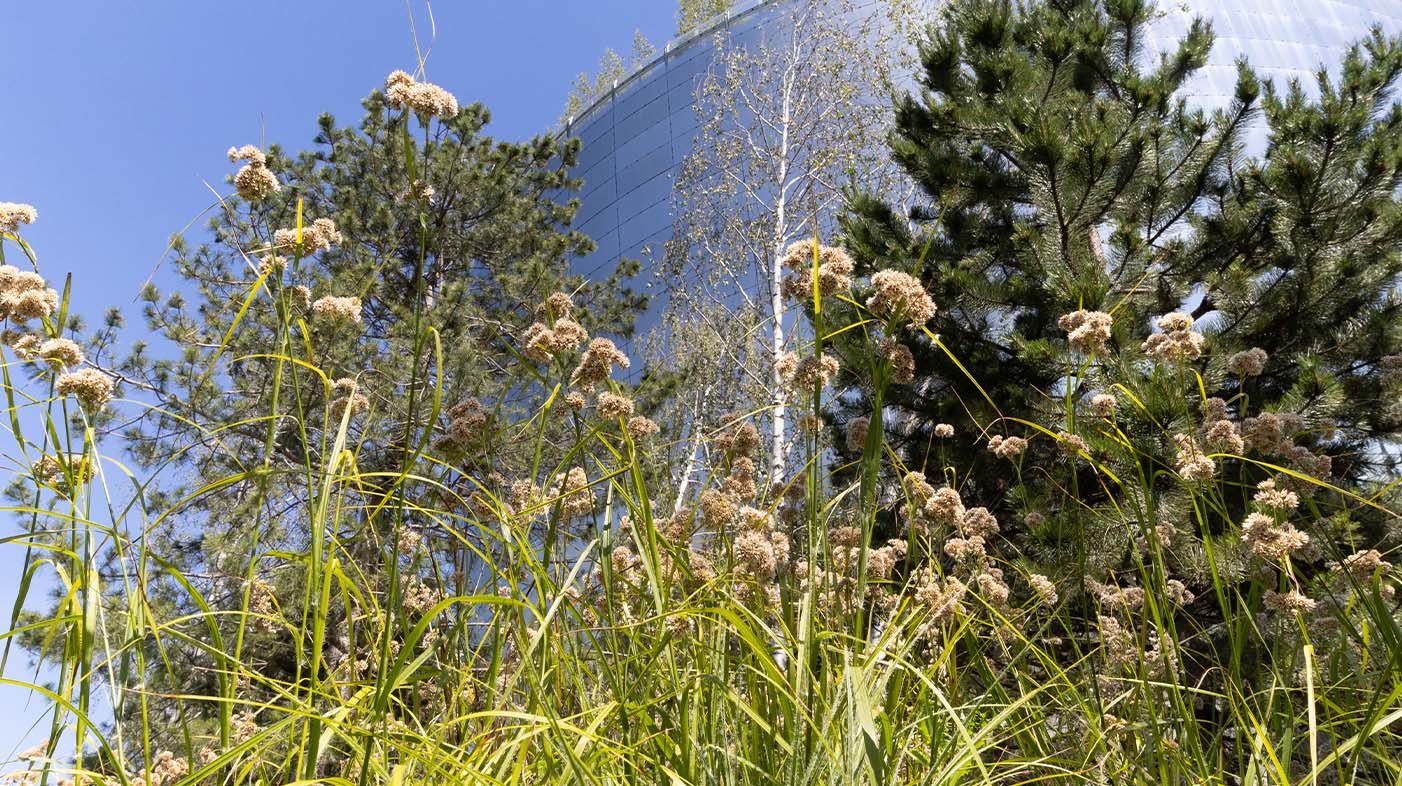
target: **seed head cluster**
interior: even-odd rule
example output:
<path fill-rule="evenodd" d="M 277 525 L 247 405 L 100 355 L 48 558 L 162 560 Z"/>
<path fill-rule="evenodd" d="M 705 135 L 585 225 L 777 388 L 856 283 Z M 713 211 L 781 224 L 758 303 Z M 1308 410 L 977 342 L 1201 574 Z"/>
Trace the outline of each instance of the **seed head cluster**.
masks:
<path fill-rule="evenodd" d="M 1264 370 L 1269 356 L 1263 349 L 1257 348 L 1241 351 L 1230 356 L 1227 362 L 1227 367 L 1230 373 L 1241 377 L 1252 376 L 1259 376 Z"/>
<path fill-rule="evenodd" d="M 812 240 L 803 240 L 789 246 L 781 261 L 782 265 L 794 272 L 782 283 L 782 292 L 784 296 L 797 301 L 804 301 L 813 298 L 813 266 L 816 246 Z M 827 297 L 850 290 L 854 263 L 848 254 L 840 248 L 823 245 L 816 245 L 818 289 L 820 296 Z"/>
<path fill-rule="evenodd" d="M 920 281 L 907 273 L 891 269 L 877 271 L 871 278 L 873 293 L 866 303 L 868 309 L 876 316 L 894 324 L 902 322 L 915 331 L 925 325 L 936 313 L 936 306 Z"/>
<path fill-rule="evenodd" d="M 343 321 L 358 323 L 362 320 L 362 303 L 360 297 L 350 296 L 325 296 L 318 299 L 311 304 L 311 310 L 314 316 L 323 319 Z"/>
<path fill-rule="evenodd" d="M 71 369 L 80 366 L 84 361 L 84 355 L 80 346 L 71 339 L 63 338 L 56 338 L 45 341 L 38 349 L 38 356 L 48 362 L 51 366 L 61 369 Z"/>
<path fill-rule="evenodd" d="M 1176 461 L 1176 470 L 1183 479 L 1191 482 L 1208 479 L 1215 476 L 1217 469 L 1216 462 L 1205 454 L 1197 441 L 1192 436 L 1185 434 L 1175 434 L 1172 438 L 1177 448 Z"/>
<path fill-rule="evenodd" d="M 1107 341 L 1112 337 L 1113 317 L 1106 312 L 1080 310 L 1059 317 L 1058 326 L 1066 332 L 1071 349 L 1079 354 L 1093 356 L 1103 356 L 1108 354 Z"/>
<path fill-rule="evenodd" d="M 1392 564 L 1383 559 L 1382 553 L 1376 549 L 1368 549 L 1354 553 L 1338 562 L 1329 562 L 1327 566 L 1331 571 L 1350 577 L 1353 581 L 1365 583 L 1371 581 L 1375 574 L 1386 574 L 1392 570 Z"/>
<path fill-rule="evenodd" d="M 909 347 L 893 338 L 887 336 L 879 342 L 878 347 L 881 354 L 889 363 L 891 371 L 891 381 L 897 384 L 908 384 L 913 381 L 916 369 L 914 357 Z"/>
<path fill-rule="evenodd" d="M 586 392 L 592 391 L 596 385 L 610 378 L 614 366 L 625 369 L 630 366 L 630 359 L 608 338 L 596 338 L 591 341 L 570 378 L 571 384 Z"/>
<path fill-rule="evenodd" d="M 640 442 L 659 433 L 660 429 L 657 423 L 646 417 L 639 415 L 635 415 L 628 420 L 627 425 L 627 430 L 631 438 L 636 442 Z"/>
<path fill-rule="evenodd" d="M 397 110 L 407 108 L 424 117 L 437 117 L 443 120 L 451 119 L 458 114 L 459 106 L 455 96 L 438 85 L 426 82 L 417 82 L 407 71 L 395 70 L 387 77 L 385 94 L 390 106 Z"/>
<path fill-rule="evenodd" d="M 343 242 L 344 238 L 331 219 L 319 218 L 302 227 L 300 251 L 305 255 L 321 251 L 327 251 Z M 297 250 L 297 230 L 293 228 L 282 228 L 275 231 L 273 244 L 276 249 Z"/>
<path fill-rule="evenodd" d="M 266 155 L 254 145 L 245 145 L 240 148 L 229 148 L 228 155 L 230 162 L 244 161 L 248 162 L 234 175 L 235 188 L 241 197 L 250 202 L 261 201 L 280 191 L 281 187 L 277 177 L 266 165 Z"/>
<path fill-rule="evenodd" d="M 445 447 L 463 449 L 481 441 L 489 419 L 489 414 L 477 398 L 471 397 L 451 407 L 446 412 L 448 420 L 446 430 L 448 439 L 451 444 Z"/>
<path fill-rule="evenodd" d="M 815 385 L 825 387 L 840 368 L 836 357 L 824 354 L 819 357 L 809 356 L 800 357 L 795 353 L 789 352 L 780 357 L 775 364 L 775 369 L 779 376 L 785 383 L 789 390 L 801 393 L 812 391 Z"/>
<path fill-rule="evenodd" d="M 108 375 L 96 369 L 86 368 L 63 374 L 56 380 L 55 391 L 62 396 L 73 395 L 86 411 L 93 412 L 101 410 L 112 398 L 114 391 L 114 383 Z"/>
<path fill-rule="evenodd" d="M 1193 320 L 1190 315 L 1180 312 L 1172 312 L 1161 317 L 1156 321 L 1156 325 L 1162 332 L 1152 334 L 1143 342 L 1142 349 L 1151 360 L 1165 364 L 1174 364 L 1194 361 L 1201 356 L 1206 341 L 1202 334 L 1192 331 Z"/>
<path fill-rule="evenodd" d="M 1000 458 L 1011 459 L 1020 455 L 1029 447 L 1026 439 L 1014 436 L 995 435 L 988 440 L 988 449 Z"/>
<path fill-rule="evenodd" d="M 1245 442 L 1239 433 L 1235 423 L 1228 417 L 1228 406 L 1226 401 L 1220 398 L 1214 397 L 1206 400 L 1202 405 L 1204 421 L 1200 429 L 1200 436 L 1203 445 L 1214 451 L 1233 454 L 1241 454 L 1245 448 Z"/>
<path fill-rule="evenodd" d="M 32 205 L 20 203 L 6 202 L 0 202 L 0 232 L 11 233 L 17 233 L 21 224 L 27 225 L 32 224 L 37 220 L 37 211 Z"/>
<path fill-rule="evenodd" d="M 869 429 L 869 417 L 853 417 L 848 420 L 845 427 L 845 437 L 847 450 L 852 453 L 862 453 L 865 447 Z"/>
<path fill-rule="evenodd" d="M 1092 395 L 1090 403 L 1092 411 L 1096 416 L 1106 419 L 1112 418 L 1115 414 L 1118 402 L 1114 395 L 1103 393 Z"/>
<path fill-rule="evenodd" d="M 56 291 L 48 287 L 43 277 L 34 272 L 22 271 L 10 265 L 0 265 L 0 319 L 6 319 L 17 324 L 23 324 L 32 319 L 43 319 L 51 315 L 58 308 L 59 296 Z"/>
<path fill-rule="evenodd" d="M 1287 522 L 1277 521 L 1275 517 L 1259 512 L 1248 514 L 1242 525 L 1242 540 L 1254 555 L 1263 559 L 1276 562 L 1283 560 L 1294 554 L 1310 542 L 1308 535 L 1296 529 Z"/>
<path fill-rule="evenodd" d="M 611 421 L 631 417 L 634 411 L 634 402 L 627 397 L 607 392 L 599 394 L 596 406 L 599 416 L 603 419 Z"/>
<path fill-rule="evenodd" d="M 567 521 L 589 513 L 593 510 L 594 500 L 590 490 L 585 470 L 581 467 L 576 466 L 556 477 L 555 483 L 547 492 L 548 497 L 559 500 L 562 518 Z"/>
<path fill-rule="evenodd" d="M 1307 614 L 1314 611 L 1318 605 L 1316 601 L 1308 597 L 1295 588 L 1285 592 L 1267 591 L 1263 598 L 1264 605 L 1269 609 L 1279 612 L 1290 614 Z"/>

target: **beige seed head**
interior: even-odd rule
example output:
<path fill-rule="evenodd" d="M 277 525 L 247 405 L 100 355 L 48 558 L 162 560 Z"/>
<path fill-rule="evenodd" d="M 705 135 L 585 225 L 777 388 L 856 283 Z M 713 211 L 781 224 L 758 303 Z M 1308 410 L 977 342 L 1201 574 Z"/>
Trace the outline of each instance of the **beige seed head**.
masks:
<path fill-rule="evenodd" d="M 343 320 L 357 323 L 361 321 L 362 304 L 360 297 L 351 297 L 324 296 L 311 304 L 311 310 L 314 316 L 326 319 Z"/>
<path fill-rule="evenodd" d="M 0 231 L 10 233 L 17 233 L 20 224 L 30 225 L 37 220 L 37 210 L 31 205 L 22 203 L 0 202 Z"/>
<path fill-rule="evenodd" d="M 96 369 L 86 368 L 60 375 L 55 385 L 56 392 L 62 396 L 73 395 L 86 410 L 93 411 L 101 410 L 113 396 L 114 387 L 112 379 Z"/>
<path fill-rule="evenodd" d="M 936 306 L 919 280 L 902 271 L 887 269 L 873 274 L 871 281 L 874 293 L 867 301 L 867 308 L 875 315 L 885 320 L 907 324 L 912 330 L 918 330 L 936 314 Z"/>
<path fill-rule="evenodd" d="M 260 164 L 248 163 L 234 175 L 234 184 L 239 196 L 250 202 L 256 202 L 261 201 L 280 191 L 281 186 L 275 174 L 266 167 Z"/>
<path fill-rule="evenodd" d="M 55 338 L 45 342 L 38 348 L 38 355 L 52 365 L 58 368 L 75 368 L 83 363 L 84 357 L 81 347 L 75 342 L 66 338 Z"/>

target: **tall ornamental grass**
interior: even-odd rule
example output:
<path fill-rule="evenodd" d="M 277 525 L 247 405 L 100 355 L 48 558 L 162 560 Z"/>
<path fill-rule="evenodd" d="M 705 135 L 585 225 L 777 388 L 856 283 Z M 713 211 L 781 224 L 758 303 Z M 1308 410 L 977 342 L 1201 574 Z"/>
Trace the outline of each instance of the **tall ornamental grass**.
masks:
<path fill-rule="evenodd" d="M 34 210 L 6 204 L 0 289 L 15 531 L 3 540 L 18 595 L 4 639 L 5 675 L 46 705 L 44 745 L 10 756 L 7 779 L 36 784 L 1138 784 L 1392 784 L 1402 779 L 1397 578 L 1386 553 L 1370 546 L 1330 555 L 1317 528 L 1362 509 L 1384 512 L 1398 479 L 1381 477 L 1369 495 L 1331 487 L 1308 472 L 1300 417 L 1207 397 L 1190 363 L 1212 347 L 1187 314 L 1164 314 L 1122 382 L 1104 373 L 1116 311 L 1068 313 L 1062 423 L 1011 411 L 968 434 L 937 428 L 937 438 L 981 443 L 1020 473 L 1095 479 L 1094 491 L 1066 484 L 1059 506 L 1075 510 L 1089 491 L 1117 501 L 1118 513 L 1096 525 L 1123 537 L 1133 570 L 1099 577 L 1081 563 L 1039 568 L 1000 535 L 999 513 L 964 505 L 965 466 L 904 467 L 888 442 L 883 393 L 910 380 L 910 343 L 923 341 L 945 353 L 951 378 L 965 373 L 958 354 L 924 326 L 939 306 L 899 264 L 855 281 L 845 252 L 813 239 L 789 250 L 786 294 L 807 307 L 806 341 L 779 365 L 805 415 L 785 477 L 764 474 L 759 412 L 739 410 L 693 438 L 707 459 L 703 483 L 679 486 L 664 459 L 682 439 L 649 420 L 621 372 L 631 361 L 611 340 L 585 333 L 568 292 L 538 304 L 530 327 L 500 349 L 530 360 L 526 414 L 500 418 L 491 402 L 446 399 L 437 360 L 452 337 L 426 325 L 433 299 L 423 282 L 411 315 L 415 375 L 400 387 L 411 417 L 393 421 L 356 381 L 320 364 L 316 343 L 332 332 L 355 334 L 362 304 L 353 292 L 313 298 L 294 282 L 308 258 L 350 239 L 325 216 L 260 229 L 268 245 L 246 251 L 253 275 L 236 310 L 274 309 L 277 346 L 259 358 L 227 357 L 221 344 L 205 374 L 236 391 L 235 364 L 255 360 L 276 370 L 270 407 L 251 423 L 186 422 L 213 451 L 232 428 L 266 435 L 262 454 L 234 456 L 237 473 L 198 478 L 184 497 L 151 502 L 165 479 L 135 473 L 105 435 L 147 405 L 139 386 L 85 361 L 61 295 L 19 233 Z M 427 212 L 433 205 L 409 118 L 425 130 L 458 108 L 450 93 L 398 72 L 388 82 L 390 104 L 400 113 L 408 181 L 391 186 Z M 237 487 L 254 536 L 231 545 L 238 572 L 177 558 L 170 523 L 210 538 L 195 510 Z M 823 425 L 839 364 L 858 363 L 875 407 L 839 435 Z M 1178 401 L 1155 434 L 1120 430 L 1146 379 Z M 261 151 L 234 149 L 239 194 L 254 201 L 280 188 Z M 362 464 L 367 438 L 397 429 L 394 464 Z M 1186 501 L 1182 520 L 1170 524 L 1153 506 L 1167 484 Z M 834 336 L 863 335 L 870 352 L 843 360 L 827 351 Z M 1201 553 L 1205 572 L 1190 576 L 1166 554 L 1171 543 Z M 1057 465 L 1022 463 L 1029 440 L 1059 445 Z M 494 469 L 491 444 L 529 457 L 509 475 Z M 291 427 L 312 447 L 293 462 L 275 443 Z M 1226 480 L 1225 464 L 1250 467 L 1263 479 L 1248 487 Z M 1146 443 L 1175 445 L 1177 462 L 1164 467 L 1143 452 Z M 860 458 L 838 467 L 832 447 L 839 438 Z M 1245 378 L 1262 360 L 1248 352 L 1231 364 Z"/>

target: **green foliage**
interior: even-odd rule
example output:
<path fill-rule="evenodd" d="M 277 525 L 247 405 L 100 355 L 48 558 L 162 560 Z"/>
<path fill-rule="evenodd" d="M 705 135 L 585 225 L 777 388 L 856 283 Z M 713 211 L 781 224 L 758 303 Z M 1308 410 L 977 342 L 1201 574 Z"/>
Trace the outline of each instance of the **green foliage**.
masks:
<path fill-rule="evenodd" d="M 1253 456 L 1300 469 L 1315 454 L 1331 458 L 1330 482 L 1367 496 L 1374 480 L 1395 476 L 1396 465 L 1381 443 L 1397 434 L 1381 382 L 1383 357 L 1399 352 L 1397 308 L 1398 111 L 1388 92 L 1399 66 L 1399 44 L 1378 34 L 1351 52 L 1337 82 L 1321 76 L 1318 102 L 1293 85 L 1282 99 L 1241 63 L 1235 97 L 1211 115 L 1189 107 L 1177 94 L 1206 57 L 1213 37 L 1200 21 L 1157 62 L 1142 51 L 1154 8 L 1142 0 L 1013 4 L 991 0 L 953 2 L 921 48 L 921 93 L 898 100 L 892 153 L 924 193 L 924 202 L 904 216 L 876 195 L 860 196 L 844 221 L 844 237 L 863 274 L 891 267 L 919 274 L 941 310 L 927 327 L 940 341 L 912 340 L 917 380 L 887 393 L 892 442 L 903 464 L 917 470 L 953 463 L 965 496 L 1017 520 L 1031 513 L 1052 518 L 1057 535 L 1016 527 L 1024 547 L 1050 565 L 1084 564 L 1093 521 L 1124 502 L 1099 470 L 1074 461 L 1068 470 L 1030 476 L 984 449 L 990 435 L 1031 436 L 1026 464 L 1058 462 L 1065 432 L 1088 439 L 1091 459 L 1126 439 L 1146 454 L 1142 462 L 1108 465 L 1112 472 L 1153 478 L 1174 467 L 1178 449 L 1161 431 L 1191 432 L 1212 420 L 1197 412 L 1207 399 L 1221 399 L 1240 428 L 1249 409 L 1288 412 L 1304 419 L 1288 438 L 1297 455 L 1256 445 Z M 1189 311 L 1207 337 L 1203 355 L 1175 363 L 1148 362 L 1148 343 L 1160 314 Z M 1061 317 L 1083 310 L 1109 312 L 1114 322 L 1106 350 L 1091 356 L 1071 351 Z M 1227 369 L 1231 355 L 1254 346 L 1270 356 L 1262 374 L 1240 375 Z M 1184 502 L 1155 480 L 1141 503 L 1172 518 Z M 1098 426 L 1089 402 L 1097 394 L 1116 395 L 1120 405 L 1113 432 Z M 1261 159 L 1243 157 L 1244 138 L 1263 121 L 1268 142 Z M 1229 482 L 1249 486 L 1263 477 L 1226 455 Z M 838 425 L 870 409 L 870 383 L 865 393 L 849 400 L 837 417 Z M 1240 504 L 1216 512 L 1209 529 L 1219 531 L 1242 514 Z M 852 359 L 864 350 L 859 332 L 837 343 Z M 955 426 L 952 440 L 933 436 L 940 422 Z M 1069 488 L 1082 502 L 1064 509 L 1059 501 Z M 1385 517 L 1360 509 L 1378 533 Z M 1241 446 L 1212 445 L 1207 452 L 1241 453 Z"/>
<path fill-rule="evenodd" d="M 694 31 L 701 25 L 712 18 L 729 10 L 734 4 L 734 0 L 678 0 L 676 16 L 677 20 L 677 35 L 682 36 Z"/>
<path fill-rule="evenodd" d="M 0 306 L 9 321 L 0 368 L 19 465 L 8 488 L 22 531 L 0 547 L 25 550 L 1 670 L 16 643 L 42 657 L 55 679 L 26 686 L 50 705 L 48 741 L 14 766 L 19 782 L 194 784 L 754 784 L 1385 784 L 1402 773 L 1402 617 L 1396 599 L 1397 468 L 1386 461 L 1402 388 L 1394 309 L 1397 116 L 1383 97 L 1402 49 L 1375 37 L 1319 103 L 1264 92 L 1271 144 L 1260 162 L 1241 162 L 1236 148 L 1257 96 L 1248 68 L 1232 109 L 1207 119 L 1171 99 L 1210 41 L 1201 27 L 1149 74 L 1133 64 L 1148 8 L 1131 0 L 1020 5 L 960 0 L 923 51 L 929 94 L 900 104 L 896 152 L 931 201 L 911 225 L 872 196 L 844 224 L 861 267 L 836 247 L 798 245 L 779 290 L 809 309 L 795 353 L 774 364 L 800 417 L 791 477 L 765 484 L 759 413 L 733 414 L 705 435 L 684 414 L 659 434 L 613 374 L 629 362 L 599 331 L 624 333 L 639 302 L 615 280 L 588 285 L 566 275 L 567 257 L 589 245 L 568 229 L 571 145 L 491 143 L 480 107 L 445 114 L 439 93 L 372 95 L 359 131 L 324 122 L 319 151 L 267 161 L 283 189 L 263 200 L 222 202 L 207 245 L 175 248 L 188 295 L 145 294 L 155 349 L 138 345 L 119 368 L 133 403 L 107 402 L 114 317 L 89 341 L 85 368 L 64 342 L 68 298 L 47 291 L 30 248 L 7 228 L 37 274 L 0 267 Z M 680 379 L 717 356 L 707 350 L 645 377 L 636 400 L 735 396 L 734 383 L 693 391 Z M 668 462 L 679 443 L 711 474 L 675 490 Z M 678 329 L 657 354 L 685 355 L 697 341 Z M 36 579 L 56 589 L 48 613 L 33 614 Z M 1190 301 L 1207 336 L 1183 313 L 1149 320 Z M 817 425 L 824 415 L 848 427 L 843 441 Z"/>

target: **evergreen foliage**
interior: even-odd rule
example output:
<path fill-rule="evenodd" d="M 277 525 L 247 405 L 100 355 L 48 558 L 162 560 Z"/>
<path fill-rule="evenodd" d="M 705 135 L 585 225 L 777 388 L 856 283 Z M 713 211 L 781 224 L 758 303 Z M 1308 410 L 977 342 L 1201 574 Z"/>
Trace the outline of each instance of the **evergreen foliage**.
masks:
<path fill-rule="evenodd" d="M 569 196 L 578 143 L 541 136 L 524 143 L 500 142 L 482 134 L 490 114 L 479 104 L 418 130 L 411 112 L 394 111 L 379 90 L 368 97 L 359 127 L 342 126 L 323 114 L 315 149 L 292 156 L 272 146 L 267 165 L 283 182 L 272 198 L 250 203 L 230 195 L 209 222 L 210 241 L 193 247 L 176 237 L 173 260 L 183 284 L 168 296 L 149 285 L 143 294 L 145 325 L 153 342 L 141 342 L 117 366 L 132 396 L 150 403 L 134 421 L 120 424 L 126 447 L 144 469 L 162 473 L 162 484 L 145 490 L 154 521 L 149 537 L 184 547 L 167 556 L 182 568 L 207 576 L 206 599 L 214 608 L 238 608 L 271 593 L 293 614 L 305 589 L 291 573 L 249 583 L 250 556 L 272 550 L 305 551 L 313 505 L 308 495 L 304 467 L 331 460 L 347 408 L 346 441 L 356 452 L 358 513 L 343 520 L 346 555 L 372 574 L 382 551 L 392 550 L 407 528 L 430 537 L 451 534 L 451 521 L 383 507 L 392 493 L 421 499 L 470 494 L 490 477 L 527 473 L 541 453 L 514 443 L 505 431 L 539 393 L 543 379 L 517 348 L 540 303 L 554 291 L 572 292 L 580 323 L 625 335 L 646 301 L 621 283 L 635 271 L 625 266 L 610 277 L 589 282 L 569 272 L 570 258 L 590 252 L 594 244 L 570 227 L 577 205 Z M 298 646 L 271 627 L 249 628 L 249 647 L 268 671 L 290 678 L 298 671 Z M 309 229 L 315 219 L 332 219 L 343 240 L 329 249 L 270 250 L 272 228 Z M 185 668 L 152 674 L 152 685 L 176 691 L 214 693 L 216 674 Z M 454 407 L 481 401 L 484 418 L 470 445 L 443 439 Z M 190 611 L 183 588 L 152 583 L 151 600 L 173 615 Z M 359 298 L 358 318 L 334 318 L 316 311 L 311 303 L 325 296 Z M 438 465 L 406 467 L 405 454 L 426 446 Z M 346 619 L 335 616 L 331 636 L 344 640 Z M 554 440 L 563 423 L 553 422 L 541 437 Z M 472 563 L 471 548 L 456 556 Z M 200 424 L 225 424 L 212 433 Z"/>
<path fill-rule="evenodd" d="M 887 391 L 889 439 L 911 469 L 957 466 L 960 493 L 1016 523 L 1029 514 L 1044 525 L 1013 525 L 1013 537 L 1049 566 L 1117 567 L 1128 545 L 1100 543 L 1097 522 L 1124 501 L 1095 462 L 1113 442 L 1130 440 L 1144 458 L 1136 465 L 1111 465 L 1112 472 L 1153 477 L 1175 467 L 1177 448 L 1162 431 L 1194 432 L 1205 399 L 1223 398 L 1239 424 L 1249 408 L 1298 414 L 1303 426 L 1286 437 L 1305 452 L 1257 451 L 1250 455 L 1301 471 L 1314 454 L 1332 458 L 1331 483 L 1366 496 L 1373 480 L 1396 475 L 1384 443 L 1400 425 L 1387 413 L 1380 363 L 1399 350 L 1397 208 L 1402 134 L 1390 89 L 1402 59 L 1399 43 L 1377 34 L 1351 51 L 1337 80 L 1321 74 L 1317 102 L 1295 84 L 1280 94 L 1241 63 L 1234 98 L 1212 114 L 1189 107 L 1179 94 L 1212 47 L 1211 29 L 1197 20 L 1182 41 L 1156 60 L 1143 47 L 1156 12 L 1147 0 L 1070 0 L 1020 5 L 994 0 L 953 2 L 921 48 L 920 92 L 899 99 L 891 152 L 924 192 L 925 203 L 903 216 L 876 195 L 861 196 L 843 223 L 846 243 L 864 273 L 891 267 L 919 274 L 939 306 L 927 339 L 911 341 L 918 371 L 914 383 Z M 1144 349 L 1160 314 L 1189 310 L 1208 339 L 1203 356 L 1176 363 L 1152 363 Z M 1107 351 L 1091 356 L 1073 352 L 1059 318 L 1080 310 L 1110 312 L 1114 321 Z M 1065 445 L 1057 433 L 1084 436 L 1091 452 L 1067 472 L 1022 473 L 1022 466 L 1055 464 Z M 1164 495 L 1140 501 L 1148 518 L 1181 519 L 1187 501 L 1158 482 Z M 990 436 L 1030 436 L 1032 445 L 1020 462 L 1000 459 L 984 447 Z M 1261 375 L 1229 373 L 1228 358 L 1255 346 L 1270 357 Z M 1247 488 L 1264 476 L 1221 451 L 1227 487 Z M 1090 414 L 1090 399 L 1099 393 L 1119 396 L 1118 418 L 1109 429 Z M 1263 121 L 1268 141 L 1263 157 L 1250 160 L 1241 151 Z M 870 409 L 869 395 L 857 394 L 837 414 L 838 425 Z M 1215 512 L 1214 533 L 1240 514 L 1242 492 L 1234 508 Z M 1380 526 L 1384 517 L 1362 505 L 1353 515 Z M 940 422 L 954 425 L 954 439 L 933 435 Z M 862 352 L 860 340 L 847 335 L 847 354 Z M 1062 507 L 1069 488 L 1081 502 Z M 1206 572 L 1201 556 L 1186 559 Z"/>

